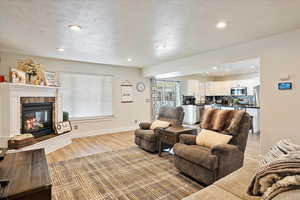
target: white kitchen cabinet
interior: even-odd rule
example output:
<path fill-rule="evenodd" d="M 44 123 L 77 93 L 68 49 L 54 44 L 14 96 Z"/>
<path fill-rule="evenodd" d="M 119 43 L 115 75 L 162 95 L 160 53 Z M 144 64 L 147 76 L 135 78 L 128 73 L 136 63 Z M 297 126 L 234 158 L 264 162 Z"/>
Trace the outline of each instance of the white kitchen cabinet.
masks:
<path fill-rule="evenodd" d="M 186 96 L 197 96 L 199 92 L 199 81 L 197 80 L 184 80 L 186 81 L 182 81 L 182 94 Z"/>
<path fill-rule="evenodd" d="M 230 81 L 222 81 L 220 85 L 221 85 L 222 89 L 221 91 L 223 92 L 221 94 L 224 96 L 230 95 L 231 91 L 230 93 L 231 88 L 231 84 Z"/>
<path fill-rule="evenodd" d="M 199 82 L 199 92 L 200 96 L 205 96 L 206 94 L 206 87 L 205 82 Z"/>
<path fill-rule="evenodd" d="M 210 81 L 205 83 L 205 95 L 208 96 L 224 96 L 231 95 L 231 91 L 230 93 L 231 88 L 236 87 L 247 87 L 247 88 L 248 95 L 254 95 L 253 88 L 258 85 L 260 84 L 259 78 L 254 78 L 252 79 L 238 80 L 218 81 Z"/>
<path fill-rule="evenodd" d="M 206 82 L 205 87 L 206 85 L 206 96 L 223 96 L 230 95 L 230 90 L 231 86 L 229 82 L 225 81 L 212 81 L 210 82 Z"/>
<path fill-rule="evenodd" d="M 214 82 L 209 81 L 211 82 L 206 82 L 205 85 L 205 94 L 206 96 L 210 96 L 214 95 L 213 86 L 212 82 L 213 83 Z"/>

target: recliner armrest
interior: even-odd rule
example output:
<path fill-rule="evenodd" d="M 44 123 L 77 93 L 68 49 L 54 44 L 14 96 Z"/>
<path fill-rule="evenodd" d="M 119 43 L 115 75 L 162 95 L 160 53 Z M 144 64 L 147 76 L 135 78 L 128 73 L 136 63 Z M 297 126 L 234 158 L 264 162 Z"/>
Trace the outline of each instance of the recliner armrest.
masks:
<path fill-rule="evenodd" d="M 244 153 L 240 151 L 239 147 L 238 147 L 234 145 L 227 144 L 223 144 L 221 145 L 214 146 L 211 150 L 211 153 L 214 155 L 228 155 L 236 153 Z"/>
<path fill-rule="evenodd" d="M 141 122 L 139 125 L 140 129 L 141 129 L 145 130 L 150 129 L 152 123 L 148 122 Z"/>
<path fill-rule="evenodd" d="M 244 154 L 240 149 L 238 146 L 227 144 L 223 144 L 225 145 L 220 145 L 214 146 L 211 150 L 211 154 L 217 156 L 218 160 L 218 166 L 217 179 L 221 178 L 229 174 L 243 166 L 244 158 Z"/>
<path fill-rule="evenodd" d="M 179 137 L 180 143 L 188 145 L 195 145 L 196 143 L 196 135 L 181 134 Z"/>

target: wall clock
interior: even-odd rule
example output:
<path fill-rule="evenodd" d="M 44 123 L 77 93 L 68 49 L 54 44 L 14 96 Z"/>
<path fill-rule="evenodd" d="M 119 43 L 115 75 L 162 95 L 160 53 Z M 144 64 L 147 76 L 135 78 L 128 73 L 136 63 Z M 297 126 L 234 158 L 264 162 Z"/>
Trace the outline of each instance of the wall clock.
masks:
<path fill-rule="evenodd" d="M 143 82 L 139 82 L 136 84 L 136 88 L 138 92 L 143 92 L 145 89 L 145 84 Z"/>

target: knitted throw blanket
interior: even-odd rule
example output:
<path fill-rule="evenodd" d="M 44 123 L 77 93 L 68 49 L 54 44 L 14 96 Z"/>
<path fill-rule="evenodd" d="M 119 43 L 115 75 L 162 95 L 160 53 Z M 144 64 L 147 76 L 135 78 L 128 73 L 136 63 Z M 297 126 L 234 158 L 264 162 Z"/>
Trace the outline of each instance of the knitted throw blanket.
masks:
<path fill-rule="evenodd" d="M 248 189 L 248 194 L 254 196 L 262 196 L 264 200 L 269 200 L 281 193 L 289 190 L 296 189 L 300 189 L 300 146 L 292 143 L 287 140 L 282 140 L 273 146 L 270 151 L 266 154 L 260 162 L 259 167 L 256 172 L 254 176 Z"/>

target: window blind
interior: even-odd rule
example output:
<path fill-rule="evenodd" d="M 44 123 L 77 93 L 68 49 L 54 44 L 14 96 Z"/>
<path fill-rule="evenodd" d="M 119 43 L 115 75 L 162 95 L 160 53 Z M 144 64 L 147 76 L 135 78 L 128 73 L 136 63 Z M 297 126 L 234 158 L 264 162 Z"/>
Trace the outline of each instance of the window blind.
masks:
<path fill-rule="evenodd" d="M 62 89 L 63 99 L 63 110 L 69 112 L 70 118 L 100 117 L 103 116 L 112 116 L 112 76 L 100 75 L 83 74 L 75 73 L 60 73 L 60 80 Z"/>

